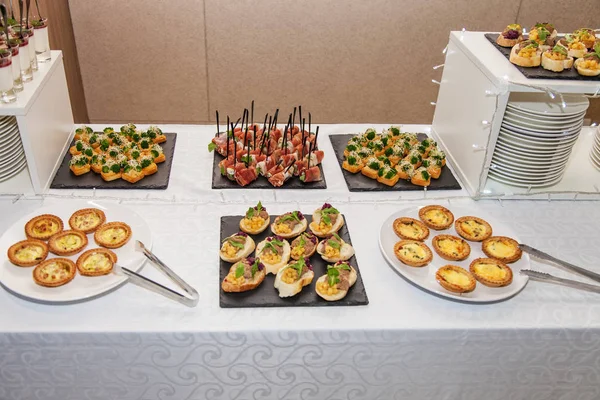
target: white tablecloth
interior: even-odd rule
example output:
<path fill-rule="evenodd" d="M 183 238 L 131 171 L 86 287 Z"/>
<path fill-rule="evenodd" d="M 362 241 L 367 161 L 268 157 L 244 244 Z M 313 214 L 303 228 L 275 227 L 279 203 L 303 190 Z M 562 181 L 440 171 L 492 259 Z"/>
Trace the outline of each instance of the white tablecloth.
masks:
<path fill-rule="evenodd" d="M 597 230 L 600 212 L 597 202 L 531 201 L 472 201 L 462 193 L 409 193 L 349 194 L 327 140 L 321 142 L 327 153 L 325 164 L 329 190 L 308 192 L 239 190 L 211 191 L 205 135 L 201 139 L 183 134 L 178 139 L 171 184 L 167 191 L 148 192 L 96 191 L 95 197 L 118 201 L 146 216 L 155 239 L 154 251 L 201 293 L 199 305 L 192 310 L 130 284 L 94 301 L 66 306 L 54 306 L 31 303 L 0 289 L 0 399 L 61 399 L 391 399 L 600 399 L 600 295 L 531 281 L 522 293 L 507 301 L 488 305 L 463 304 L 435 297 L 412 286 L 391 270 L 378 250 L 377 233 L 384 219 L 399 208 L 435 203 L 472 208 L 474 214 L 486 213 L 512 226 L 522 241 L 582 266 L 600 271 Z M 286 212 L 292 204 L 309 213 L 326 199 L 336 205 L 346 216 L 370 304 L 362 307 L 219 309 L 218 248 L 219 216 L 242 213 L 257 199 L 262 199 L 272 214 Z M 92 191 L 52 191 L 43 198 L 0 199 L 0 233 L 19 218 L 42 205 L 80 201 L 64 195 L 92 196 Z M 533 262 L 534 269 L 579 279 L 549 265 Z M 165 278 L 150 266 L 144 267 L 143 274 L 164 283 Z M 340 133 L 359 130 L 352 126 L 339 128 Z M 433 201 L 429 195 L 446 196 Z"/>

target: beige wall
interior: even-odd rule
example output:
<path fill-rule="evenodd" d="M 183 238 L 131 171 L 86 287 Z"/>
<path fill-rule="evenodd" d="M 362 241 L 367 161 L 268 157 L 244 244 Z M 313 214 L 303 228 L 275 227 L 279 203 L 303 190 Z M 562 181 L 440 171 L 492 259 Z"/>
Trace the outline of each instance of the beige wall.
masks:
<path fill-rule="evenodd" d="M 528 26 L 539 20 L 552 20 L 562 32 L 597 23 L 600 15 L 600 0 L 568 0 L 545 8 L 542 15 L 538 15 L 539 1 L 535 0 L 212 0 L 69 0 L 89 116 L 92 122 L 138 121 L 199 123 L 214 122 L 214 109 L 237 116 L 254 98 L 258 116 L 279 107 L 286 111 L 298 104 L 311 111 L 316 122 L 381 122 L 430 123 L 434 108 L 429 104 L 437 97 L 437 87 L 430 79 L 439 79 L 442 70 L 433 71 L 432 66 L 443 62 L 442 50 L 452 29 L 501 31 L 506 24 L 518 21 Z M 162 28 L 163 22 L 169 24 L 168 32 Z M 600 121 L 600 106 L 595 109 Z"/>

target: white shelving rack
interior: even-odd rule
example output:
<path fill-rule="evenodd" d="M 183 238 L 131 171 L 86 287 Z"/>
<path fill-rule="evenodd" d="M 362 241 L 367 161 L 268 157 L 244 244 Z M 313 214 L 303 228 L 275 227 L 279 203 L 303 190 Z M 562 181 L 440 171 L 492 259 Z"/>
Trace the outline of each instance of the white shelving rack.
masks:
<path fill-rule="evenodd" d="M 44 193 L 48 188 L 55 173 L 70 142 L 74 125 L 63 60 L 62 51 L 51 51 L 51 61 L 46 63 L 39 63 L 39 70 L 35 72 L 33 81 L 24 84 L 24 90 L 17 94 L 18 98 L 16 102 L 9 104 L 0 104 L 0 116 L 12 115 L 16 117 L 27 161 L 27 167 L 17 175 L 10 179 L 0 183 L 0 194 L 37 194 Z"/>
<path fill-rule="evenodd" d="M 479 198 L 600 199 L 600 173 L 590 162 L 589 153 L 593 145 L 594 128 L 584 127 L 570 157 L 565 175 L 559 183 L 545 188 L 522 188 L 503 184 L 487 178 L 494 149 L 510 94 L 514 92 L 543 92 L 533 87 L 547 88 L 556 92 L 593 95 L 600 93 L 600 81 L 527 79 L 485 37 L 483 32 L 451 32 L 432 126 L 432 134 L 446 151 L 450 161 L 471 196 Z"/>

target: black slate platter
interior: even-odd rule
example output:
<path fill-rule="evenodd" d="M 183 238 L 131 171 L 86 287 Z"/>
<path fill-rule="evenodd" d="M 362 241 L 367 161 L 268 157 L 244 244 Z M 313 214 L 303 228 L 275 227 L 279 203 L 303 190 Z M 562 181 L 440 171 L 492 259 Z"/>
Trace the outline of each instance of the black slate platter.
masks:
<path fill-rule="evenodd" d="M 258 179 L 246 186 L 242 187 L 237 182 L 229 180 L 229 179 L 220 173 L 219 162 L 225 158 L 215 153 L 213 164 L 212 189 L 238 189 L 242 188 L 247 189 L 326 189 L 327 187 L 322 165 L 319 165 L 321 172 L 322 181 L 304 183 L 297 177 L 293 177 L 288 180 L 280 187 L 275 187 L 268 182 L 267 178 L 259 175 Z"/>
<path fill-rule="evenodd" d="M 540 67 L 527 68 L 518 66 L 513 64 L 525 77 L 532 79 L 559 79 L 570 80 L 593 81 L 600 81 L 600 76 L 594 77 L 579 75 L 574 67 L 569 70 L 565 70 L 561 72 L 553 72 Z M 511 49 L 499 46 L 496 42 L 498 35 L 497 33 L 488 33 L 484 35 L 488 41 L 509 60 Z"/>
<path fill-rule="evenodd" d="M 133 184 L 121 179 L 108 182 L 103 180 L 101 176 L 91 171 L 83 175 L 76 176 L 69 170 L 70 153 L 67 151 L 50 187 L 54 189 L 91 189 L 95 188 L 102 189 L 147 189 L 164 190 L 168 187 L 175 146 L 177 137 L 177 133 L 163 133 L 167 136 L 167 141 L 161 144 L 166 158 L 165 162 L 158 164 L 158 172 L 152 175 L 144 177 L 143 179 Z"/>
<path fill-rule="evenodd" d="M 229 271 L 231 264 L 219 259 L 220 265 L 219 287 L 220 307 L 225 308 L 272 307 L 327 306 L 352 306 L 365 305 L 369 303 L 358 265 L 354 256 L 348 261 L 356 270 L 358 275 L 356 283 L 352 286 L 345 297 L 339 301 L 327 302 L 316 294 L 315 285 L 318 278 L 326 273 L 328 263 L 323 260 L 317 252 L 310 259 L 315 275 L 311 284 L 304 287 L 300 293 L 292 297 L 286 298 L 280 298 L 277 291 L 274 287 L 275 276 L 269 273 L 264 280 L 255 290 L 239 293 L 226 293 L 221 288 L 221 283 Z M 220 243 L 227 237 L 239 232 L 239 223 L 243 216 L 222 216 L 221 220 Z M 273 235 L 269 228 L 259 235 L 251 235 L 256 245 L 267 237 Z M 346 223 L 337 234 L 346 242 L 352 244 Z M 309 225 L 312 219 L 311 215 L 305 215 Z M 271 215 L 271 222 L 278 216 Z M 290 244 L 293 239 L 289 239 Z"/>
<path fill-rule="evenodd" d="M 359 173 L 353 174 L 342 168 L 342 172 L 348 188 L 352 192 L 385 191 L 408 191 L 423 190 L 423 187 L 413 184 L 408 181 L 400 179 L 393 187 L 388 186 L 378 182 Z M 438 179 L 431 179 L 431 183 L 426 190 L 460 190 L 461 187 L 449 168 L 444 165 L 441 175 Z M 355 134 L 343 134 L 341 135 L 329 135 L 330 139 L 341 169 L 344 159 L 344 151 L 347 143 Z M 426 134 L 420 133 L 416 136 L 421 141 L 427 138 Z"/>

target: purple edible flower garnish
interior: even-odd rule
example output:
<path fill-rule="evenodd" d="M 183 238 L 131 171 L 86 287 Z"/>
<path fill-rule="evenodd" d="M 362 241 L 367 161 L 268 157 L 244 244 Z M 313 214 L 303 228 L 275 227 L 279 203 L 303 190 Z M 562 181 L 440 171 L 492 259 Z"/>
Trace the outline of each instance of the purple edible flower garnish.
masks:
<path fill-rule="evenodd" d="M 297 216 L 300 221 L 304 220 L 305 217 L 304 216 L 301 211 L 297 211 Z"/>
<path fill-rule="evenodd" d="M 247 233 L 241 231 L 239 232 L 234 236 L 239 236 L 246 237 L 248 236 Z"/>
<path fill-rule="evenodd" d="M 321 210 L 329 208 L 332 208 L 332 205 L 328 203 L 325 203 L 321 208 Z"/>
<path fill-rule="evenodd" d="M 304 260 L 306 265 L 309 270 L 313 270 L 313 266 L 311 265 L 310 260 L 309 258 L 305 258 Z"/>
<path fill-rule="evenodd" d="M 511 29 L 504 33 L 504 37 L 508 39 L 517 39 L 519 36 L 519 32 L 516 30 Z"/>

